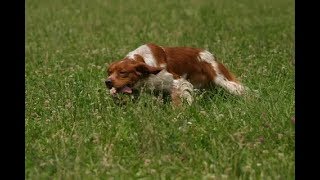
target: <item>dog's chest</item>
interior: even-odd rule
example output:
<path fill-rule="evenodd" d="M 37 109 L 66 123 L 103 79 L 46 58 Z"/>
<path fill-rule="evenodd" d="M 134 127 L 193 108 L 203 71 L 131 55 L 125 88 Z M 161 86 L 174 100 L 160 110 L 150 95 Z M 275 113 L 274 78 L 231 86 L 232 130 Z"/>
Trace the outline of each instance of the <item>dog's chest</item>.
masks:
<path fill-rule="evenodd" d="M 146 78 L 140 80 L 136 83 L 134 87 L 135 89 L 139 89 L 143 87 L 151 90 L 155 90 L 166 91 L 170 92 L 172 88 L 174 79 L 173 80 L 173 76 L 170 72 L 169 74 L 165 69 L 156 74 L 157 75 L 151 74 Z"/>

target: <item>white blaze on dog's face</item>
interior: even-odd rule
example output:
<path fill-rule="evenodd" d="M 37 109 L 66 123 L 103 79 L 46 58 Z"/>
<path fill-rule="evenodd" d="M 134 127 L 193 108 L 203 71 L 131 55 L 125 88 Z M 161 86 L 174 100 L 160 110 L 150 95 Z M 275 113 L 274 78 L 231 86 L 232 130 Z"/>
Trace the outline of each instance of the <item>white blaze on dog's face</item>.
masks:
<path fill-rule="evenodd" d="M 108 71 L 108 76 L 106 81 L 105 82 L 107 86 L 107 87 L 111 89 L 110 93 L 113 94 L 120 92 L 129 94 L 132 93 L 132 88 L 135 84 L 135 83 L 141 79 L 146 77 L 151 74 L 156 74 L 158 73 L 163 69 L 159 67 L 154 67 L 150 66 L 143 62 L 133 60 L 129 59 L 123 59 L 123 60 L 116 62 L 112 63 L 108 68 L 107 73 Z"/>

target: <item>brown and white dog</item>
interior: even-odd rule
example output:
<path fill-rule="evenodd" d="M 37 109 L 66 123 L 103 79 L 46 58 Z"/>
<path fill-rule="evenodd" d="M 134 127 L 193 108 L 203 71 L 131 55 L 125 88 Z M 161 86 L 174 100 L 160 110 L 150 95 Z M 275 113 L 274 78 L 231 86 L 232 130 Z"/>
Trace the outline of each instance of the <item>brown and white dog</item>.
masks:
<path fill-rule="evenodd" d="M 243 95 L 246 89 L 222 63 L 216 61 L 215 57 L 209 52 L 203 49 L 187 47 L 164 47 L 153 44 L 145 44 L 130 52 L 122 60 L 112 63 L 108 68 L 108 76 L 105 82 L 107 87 L 110 89 L 110 93 L 114 95 L 120 92 L 123 93 L 131 94 L 133 89 L 138 89 L 142 87 L 146 87 L 152 89 L 170 92 L 172 100 L 175 105 L 179 105 L 185 99 L 190 105 L 193 101 L 192 93 L 194 88 L 200 89 L 213 87 L 211 85 L 217 85 L 222 87 L 232 94 L 239 95 Z"/>

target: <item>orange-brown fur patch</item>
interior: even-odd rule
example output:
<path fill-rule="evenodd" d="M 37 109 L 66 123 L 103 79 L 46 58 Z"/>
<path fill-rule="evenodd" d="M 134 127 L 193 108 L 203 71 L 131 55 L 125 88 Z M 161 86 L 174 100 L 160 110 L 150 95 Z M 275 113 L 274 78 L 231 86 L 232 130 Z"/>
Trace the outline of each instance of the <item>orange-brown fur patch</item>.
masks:
<path fill-rule="evenodd" d="M 150 48 L 150 49 L 152 53 L 154 58 L 156 59 L 158 67 L 159 66 L 162 64 L 166 64 L 167 60 L 166 59 L 166 55 L 163 49 L 160 47 L 154 44 L 150 43 L 146 45 Z"/>
<path fill-rule="evenodd" d="M 139 78 L 139 76 L 135 69 L 135 65 L 138 62 L 127 59 L 124 59 L 124 60 L 117 62 L 113 63 L 109 66 L 108 73 L 109 75 L 108 80 L 109 78 L 112 82 L 113 87 L 118 88 L 120 88 L 126 85 L 133 85 Z"/>
<path fill-rule="evenodd" d="M 134 60 L 141 62 L 144 62 L 144 60 L 142 56 L 137 54 L 134 55 Z"/>
<path fill-rule="evenodd" d="M 214 79 L 216 75 L 212 67 L 209 63 L 205 62 L 201 62 L 198 60 L 199 54 L 204 49 L 185 47 L 175 47 L 173 48 L 164 48 L 165 52 L 167 56 L 167 71 L 173 74 L 175 74 L 179 77 L 186 75 L 186 79 L 188 79 L 192 84 L 197 85 L 195 86 L 200 85 L 204 87 L 208 86 Z"/>
<path fill-rule="evenodd" d="M 118 88 L 120 88 L 126 86 L 132 86 L 140 79 L 149 74 L 156 74 L 162 70 L 163 68 L 159 67 L 155 67 L 149 66 L 140 60 L 138 60 L 142 58 L 139 54 L 134 57 L 138 59 L 136 61 L 129 59 L 126 58 L 120 61 L 113 63 L 109 66 L 108 73 L 109 77 L 108 77 L 112 82 L 113 87 Z"/>

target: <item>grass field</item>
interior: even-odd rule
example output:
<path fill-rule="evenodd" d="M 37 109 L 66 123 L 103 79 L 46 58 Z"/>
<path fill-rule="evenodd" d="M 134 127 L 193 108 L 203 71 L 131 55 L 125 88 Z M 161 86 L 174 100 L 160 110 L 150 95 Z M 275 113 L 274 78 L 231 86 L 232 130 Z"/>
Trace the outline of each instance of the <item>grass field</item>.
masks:
<path fill-rule="evenodd" d="M 291 120 L 295 115 L 294 84 L 294 0 L 164 0 L 160 1 L 148 0 L 57 0 L 51 1 L 31 0 L 26 2 L 26 145 L 25 153 L 26 179 L 135 179 L 139 178 L 152 179 L 295 179 L 295 128 Z M 195 104 L 177 109 L 172 108 L 171 103 L 161 103 L 149 94 L 144 93 L 134 102 L 129 101 L 125 106 L 118 105 L 113 101 L 103 83 L 108 63 L 122 58 L 130 51 L 147 42 L 151 42 L 165 46 L 191 46 L 205 48 L 214 53 L 246 86 L 259 91 L 259 96 L 234 97 L 221 89 L 197 93 Z"/>

